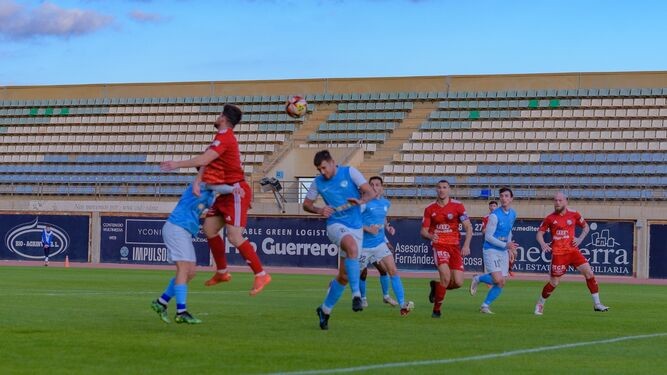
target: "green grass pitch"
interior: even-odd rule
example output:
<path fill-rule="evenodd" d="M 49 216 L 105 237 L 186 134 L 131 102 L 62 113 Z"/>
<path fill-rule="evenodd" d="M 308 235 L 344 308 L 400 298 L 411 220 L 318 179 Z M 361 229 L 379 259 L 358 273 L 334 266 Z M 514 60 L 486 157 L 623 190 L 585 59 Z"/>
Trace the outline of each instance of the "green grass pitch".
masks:
<path fill-rule="evenodd" d="M 207 275 L 200 274 L 190 285 L 188 309 L 205 323 L 195 326 L 162 323 L 149 305 L 164 289 L 173 271 L 146 270 L 15 267 L 1 267 L 0 374 L 192 374 L 215 373 L 242 374 L 292 372 L 334 373 L 345 370 L 353 373 L 424 374 L 461 373 L 555 374 L 572 373 L 636 374 L 661 372 L 667 370 L 667 300 L 664 286 L 600 284 L 602 302 L 612 307 L 609 313 L 595 313 L 584 281 L 561 283 L 545 306 L 545 316 L 533 316 L 534 303 L 544 282 L 510 280 L 501 296 L 492 307 L 496 315 L 482 315 L 477 310 L 487 290 L 482 285 L 477 296 L 471 297 L 466 288 L 448 292 L 441 319 L 431 319 L 427 279 L 403 279 L 407 296 L 417 307 L 408 317 L 400 317 L 398 309 L 382 304 L 377 277 L 368 277 L 369 307 L 359 314 L 352 311 L 350 293 L 346 292 L 332 314 L 329 331 L 320 331 L 314 310 L 323 299 L 330 276 L 273 274 L 273 282 L 258 296 L 250 298 L 251 274 L 236 272 L 232 282 L 208 288 L 202 286 Z M 174 305 L 172 300 L 169 316 L 173 319 Z M 624 338 L 620 341 L 603 342 L 614 338 Z M 626 338 L 653 334 L 649 337 Z"/>

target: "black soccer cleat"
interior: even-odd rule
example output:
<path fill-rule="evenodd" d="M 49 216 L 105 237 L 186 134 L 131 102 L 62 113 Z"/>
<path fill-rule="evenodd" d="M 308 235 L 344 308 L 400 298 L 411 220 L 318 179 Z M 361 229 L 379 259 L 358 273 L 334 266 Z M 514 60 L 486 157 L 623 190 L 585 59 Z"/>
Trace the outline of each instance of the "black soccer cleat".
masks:
<path fill-rule="evenodd" d="M 433 311 L 431 317 L 434 318 L 441 318 L 441 312 L 439 311 Z"/>
<path fill-rule="evenodd" d="M 354 296 L 352 302 L 352 310 L 356 312 L 361 311 L 363 311 L 363 302 L 361 297 L 359 296 Z"/>
<path fill-rule="evenodd" d="M 431 280 L 429 284 L 430 284 L 430 286 L 429 301 L 430 303 L 434 303 L 435 301 L 435 295 L 436 283 L 438 283 L 434 280 Z"/>
<path fill-rule="evenodd" d="M 328 330 L 328 321 L 330 316 L 329 314 L 325 314 L 322 309 L 319 305 L 316 310 L 319 320 L 319 325 L 322 330 Z"/>

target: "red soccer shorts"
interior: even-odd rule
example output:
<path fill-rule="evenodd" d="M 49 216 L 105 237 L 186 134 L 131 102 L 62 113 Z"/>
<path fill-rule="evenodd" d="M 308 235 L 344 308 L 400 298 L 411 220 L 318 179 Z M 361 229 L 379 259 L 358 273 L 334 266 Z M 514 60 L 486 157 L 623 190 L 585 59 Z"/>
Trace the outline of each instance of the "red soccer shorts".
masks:
<path fill-rule="evenodd" d="M 245 196 L 242 198 L 235 194 L 229 194 L 219 195 L 207 213 L 206 217 L 217 216 L 222 216 L 226 224 L 241 227 L 246 227 L 247 223 L 247 213 L 250 208 L 252 199 L 252 192 L 250 186 L 244 181 L 234 184 L 240 186 L 245 192 Z"/>
<path fill-rule="evenodd" d="M 451 270 L 455 270 L 464 271 L 463 259 L 462 258 L 459 246 L 455 245 L 440 245 L 436 247 L 433 247 L 433 251 L 436 267 L 440 266 L 442 264 L 447 264 Z"/>
<path fill-rule="evenodd" d="M 569 265 L 573 266 L 575 268 L 587 263 L 586 259 L 579 250 L 574 250 L 568 252 L 564 254 L 552 254 L 551 271 L 551 276 L 559 277 L 564 275 L 566 272 Z"/>

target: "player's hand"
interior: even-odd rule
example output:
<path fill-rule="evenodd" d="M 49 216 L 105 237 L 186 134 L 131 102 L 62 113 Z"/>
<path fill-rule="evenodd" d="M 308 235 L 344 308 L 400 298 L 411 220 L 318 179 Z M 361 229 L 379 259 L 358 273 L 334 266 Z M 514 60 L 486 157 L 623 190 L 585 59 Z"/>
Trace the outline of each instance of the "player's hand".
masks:
<path fill-rule="evenodd" d="M 514 249 L 510 249 L 509 252 L 509 263 L 511 264 L 515 261 L 517 254 L 516 246 Z"/>
<path fill-rule="evenodd" d="M 371 234 L 376 235 L 380 232 L 379 231 L 380 226 L 376 225 L 371 225 L 366 227 L 367 228 L 366 231 Z"/>
<path fill-rule="evenodd" d="M 548 243 L 545 243 L 541 244 L 541 247 L 544 252 L 551 252 L 552 249 L 551 248 Z"/>
<path fill-rule="evenodd" d="M 235 195 L 239 196 L 240 198 L 244 198 L 245 196 L 245 190 L 240 187 L 236 186 L 238 187 L 234 187 L 233 191 L 231 192 Z"/>
<path fill-rule="evenodd" d="M 160 169 L 163 171 L 171 171 L 177 169 L 178 169 L 176 162 L 177 163 L 176 161 L 169 160 L 171 161 L 165 161 L 161 163 L 160 164 Z"/>
<path fill-rule="evenodd" d="M 574 240 L 573 238 L 572 244 L 573 246 L 578 247 L 579 247 L 579 245 L 583 242 L 583 238 L 576 238 L 576 236 Z"/>
<path fill-rule="evenodd" d="M 387 223 L 385 227 L 386 231 L 391 235 L 395 235 L 395 229 L 391 224 Z"/>
<path fill-rule="evenodd" d="M 320 213 L 323 217 L 328 218 L 335 212 L 334 209 L 328 206 L 326 206 L 322 208 Z"/>
<path fill-rule="evenodd" d="M 193 186 L 193 194 L 197 197 L 199 197 L 201 194 L 201 187 L 199 183 L 194 183 Z"/>
<path fill-rule="evenodd" d="M 468 246 L 464 246 L 461 250 L 461 254 L 462 256 L 466 256 L 470 255 L 470 247 Z"/>
<path fill-rule="evenodd" d="M 356 198 L 348 198 L 347 201 L 349 204 L 354 205 L 360 205 L 362 204 L 360 200 Z"/>
<path fill-rule="evenodd" d="M 517 242 L 511 241 L 507 243 L 506 248 L 511 251 L 515 251 L 518 246 Z"/>
<path fill-rule="evenodd" d="M 438 235 L 434 233 L 433 235 L 432 233 L 431 244 L 437 243 L 438 239 L 439 239 Z"/>

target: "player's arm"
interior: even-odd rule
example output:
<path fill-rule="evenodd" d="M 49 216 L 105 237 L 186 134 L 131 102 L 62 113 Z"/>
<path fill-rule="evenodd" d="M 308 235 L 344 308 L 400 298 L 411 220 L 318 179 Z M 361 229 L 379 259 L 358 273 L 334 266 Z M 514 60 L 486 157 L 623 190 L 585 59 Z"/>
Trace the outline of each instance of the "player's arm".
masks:
<path fill-rule="evenodd" d="M 584 222 L 584 225 L 581 233 L 579 237 L 575 238 L 574 242 L 574 246 L 578 247 L 583 241 L 589 232 L 590 230 L 590 228 L 588 224 Z"/>
<path fill-rule="evenodd" d="M 470 254 L 470 246 L 473 235 L 473 227 L 469 219 L 467 217 L 462 223 L 466 234 L 463 246 L 461 250 L 461 254 L 462 256 L 466 256 Z"/>
<path fill-rule="evenodd" d="M 206 166 L 219 157 L 219 154 L 215 151 L 211 149 L 207 149 L 205 152 L 193 158 L 185 160 L 177 161 L 169 160 L 171 161 L 165 161 L 160 164 L 160 168 L 164 171 L 170 171 L 181 168 L 198 167 Z"/>
<path fill-rule="evenodd" d="M 551 252 L 551 247 L 545 242 L 544 237 L 545 231 L 540 228 L 537 233 L 536 236 L 537 241 L 540 245 L 543 251 L 547 252 Z"/>
<path fill-rule="evenodd" d="M 431 222 L 430 213 L 428 209 L 429 208 L 425 209 L 424 214 L 422 221 L 422 228 L 420 229 L 420 233 L 421 237 L 428 240 L 432 242 L 436 241 L 437 237 L 435 234 L 433 234 L 429 233 L 429 229 Z"/>
<path fill-rule="evenodd" d="M 310 186 L 306 194 L 306 196 L 303 202 L 302 207 L 307 212 L 316 214 L 321 215 L 326 218 L 330 217 L 334 212 L 333 208 L 328 206 L 320 207 L 315 206 L 314 203 L 317 198 L 319 194 L 317 188 L 316 181 L 313 181 Z"/>
<path fill-rule="evenodd" d="M 362 174 L 354 167 L 349 168 L 350 177 L 360 191 L 361 197 L 360 199 L 354 198 L 349 198 L 348 201 L 350 204 L 357 205 L 361 205 L 366 203 L 376 197 L 376 193 L 372 189 Z"/>

